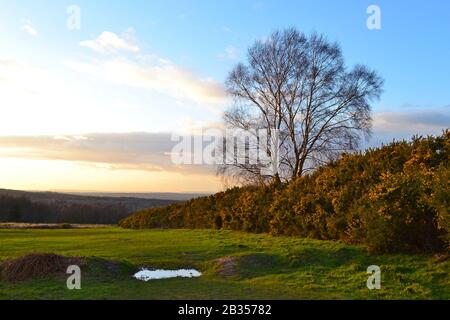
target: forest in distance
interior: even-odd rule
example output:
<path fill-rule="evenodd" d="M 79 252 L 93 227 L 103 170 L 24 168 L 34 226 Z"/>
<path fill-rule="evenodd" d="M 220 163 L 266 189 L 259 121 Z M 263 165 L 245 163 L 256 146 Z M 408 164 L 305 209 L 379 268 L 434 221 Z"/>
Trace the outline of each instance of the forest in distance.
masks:
<path fill-rule="evenodd" d="M 122 219 L 136 211 L 148 208 L 168 205 L 176 202 L 179 200 L 155 199 L 148 199 L 129 197 L 86 196 L 51 192 L 29 192 L 0 189 L 0 222 L 31 223 L 62 223 L 85 224 L 116 224 Z"/>

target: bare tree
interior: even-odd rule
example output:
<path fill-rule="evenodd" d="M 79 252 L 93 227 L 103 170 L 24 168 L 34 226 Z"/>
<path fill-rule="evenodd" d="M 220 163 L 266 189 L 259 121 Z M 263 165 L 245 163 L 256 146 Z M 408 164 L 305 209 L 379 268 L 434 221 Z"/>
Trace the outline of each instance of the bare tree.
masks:
<path fill-rule="evenodd" d="M 264 163 L 250 164 L 246 162 L 228 163 L 219 167 L 218 174 L 243 178 L 248 182 L 267 181 L 275 178 L 287 181 L 295 177 L 301 176 L 318 165 L 334 159 L 342 153 L 352 151 L 358 148 L 362 136 L 370 137 L 372 124 L 370 103 L 382 94 L 383 80 L 373 71 L 362 65 L 358 65 L 349 71 L 346 67 L 340 47 L 335 43 L 330 43 L 323 35 L 313 34 L 308 37 L 294 29 L 288 29 L 284 31 L 275 31 L 268 39 L 257 41 L 248 51 L 248 64 L 238 64 L 230 73 L 226 84 L 228 93 L 234 98 L 235 104 L 225 115 L 225 123 L 228 128 L 252 132 L 259 129 L 267 130 L 271 146 L 276 140 L 278 144 L 278 170 L 270 174 L 262 174 L 262 170 L 270 164 Z M 262 146 L 245 142 L 247 151 L 252 148 L 257 149 Z M 266 152 L 270 154 L 274 149 L 266 147 Z M 226 148 L 227 153 L 234 153 L 234 149 Z"/>

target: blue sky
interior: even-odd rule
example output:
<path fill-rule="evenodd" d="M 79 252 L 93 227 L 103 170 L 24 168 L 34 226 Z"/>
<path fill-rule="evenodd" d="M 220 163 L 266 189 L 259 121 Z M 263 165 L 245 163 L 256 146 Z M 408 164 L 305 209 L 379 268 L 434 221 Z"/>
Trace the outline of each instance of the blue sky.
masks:
<path fill-rule="evenodd" d="M 406 104 L 440 106 L 449 103 L 448 76 L 450 69 L 450 3 L 444 0 L 428 1 L 222 1 L 135 1 L 131 3 L 114 0 L 87 1 L 24 0 L 20 1 L 0 1 L 2 36 L 1 45 L 2 54 L 9 53 L 43 63 L 60 59 L 62 55 L 71 56 L 84 53 L 78 45 L 79 41 L 97 36 L 106 29 L 119 34 L 132 27 L 146 52 L 154 53 L 219 80 L 223 80 L 234 61 L 217 61 L 217 56 L 229 46 L 236 47 L 239 59 L 244 58 L 246 48 L 256 39 L 266 36 L 274 29 L 295 26 L 304 32 L 317 31 L 325 34 L 332 40 L 336 40 L 342 45 L 348 64 L 365 63 L 379 71 L 386 79 L 386 91 L 383 100 L 388 109 Z M 67 6 L 75 2 L 82 10 L 82 27 L 80 31 L 70 33 L 65 27 Z M 366 8 L 371 4 L 379 5 L 382 11 L 382 30 L 371 31 L 366 28 Z M 39 29 L 40 39 L 32 44 L 22 32 L 21 27 L 23 19 L 28 19 Z"/>
<path fill-rule="evenodd" d="M 24 0 L 18 1 L 0 0 L 0 91 L 4 98 L 0 106 L 0 136 L 71 136 L 98 133 L 121 133 L 139 132 L 158 133 L 192 129 L 197 126 L 220 122 L 220 113 L 228 105 L 220 91 L 227 74 L 236 63 L 245 60 L 246 49 L 257 39 L 263 39 L 274 30 L 293 26 L 306 33 L 316 31 L 341 44 L 348 66 L 363 63 L 376 70 L 385 80 L 385 92 L 380 101 L 374 104 L 375 134 L 371 144 L 407 137 L 415 133 L 436 133 L 450 125 L 450 2 L 442 0 L 430 1 L 299 1 L 137 1 L 106 0 L 88 1 Z M 68 6 L 74 4 L 81 8 L 81 30 L 69 30 L 66 26 Z M 381 8 L 381 30 L 369 30 L 366 26 L 368 6 L 374 4 Z M 0 160 L 22 159 L 31 157 L 0 153 Z M 98 48 L 105 40 L 119 42 L 120 47 Z M 211 189 L 212 183 L 197 190 Z M 34 96 L 26 98 L 26 92 L 33 92 Z M 156 189 L 143 185 L 142 190 Z M 50 160 L 44 154 L 39 160 Z M 82 163 L 88 159 L 74 159 Z"/>

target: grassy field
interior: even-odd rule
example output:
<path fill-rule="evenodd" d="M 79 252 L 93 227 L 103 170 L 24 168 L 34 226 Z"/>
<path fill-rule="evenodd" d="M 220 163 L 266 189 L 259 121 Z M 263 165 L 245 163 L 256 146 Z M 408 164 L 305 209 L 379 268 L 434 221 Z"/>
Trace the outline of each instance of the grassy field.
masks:
<path fill-rule="evenodd" d="M 100 259 L 93 259 L 82 271 L 82 290 L 72 291 L 66 289 L 64 276 L 13 284 L 0 280 L 0 299 L 450 299 L 450 262 L 435 256 L 413 255 L 397 255 L 369 256 L 364 247 L 346 245 L 334 242 L 308 240 L 291 237 L 275 237 L 227 231 L 195 230 L 154 230 L 134 231 L 115 228 L 95 229 L 43 230 L 0 230 L 0 261 L 34 252 L 45 253 L 56 253 L 68 256 L 93 257 L 119 262 L 120 268 L 109 270 Z M 158 268 L 196 268 L 205 274 L 201 277 L 193 279 L 180 279 L 158 280 L 145 283 L 133 279 L 132 275 L 142 266 Z M 379 265 L 382 271 L 382 289 L 370 291 L 366 288 L 367 275 L 366 270 L 369 265 Z M 233 272 L 223 275 L 216 259 L 233 256 L 237 264 Z"/>

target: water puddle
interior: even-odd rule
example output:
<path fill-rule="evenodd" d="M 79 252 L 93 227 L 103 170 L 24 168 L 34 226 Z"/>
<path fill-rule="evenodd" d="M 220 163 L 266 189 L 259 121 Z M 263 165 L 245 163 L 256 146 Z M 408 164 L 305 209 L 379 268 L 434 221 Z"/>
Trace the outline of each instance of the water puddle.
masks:
<path fill-rule="evenodd" d="M 194 269 L 167 270 L 153 270 L 143 269 L 132 276 L 141 281 L 146 281 L 161 279 L 177 278 L 178 277 L 187 278 L 191 278 L 200 277 L 202 274 L 198 271 Z"/>

